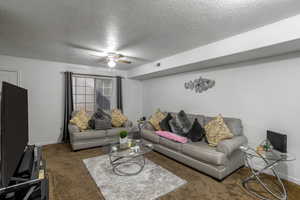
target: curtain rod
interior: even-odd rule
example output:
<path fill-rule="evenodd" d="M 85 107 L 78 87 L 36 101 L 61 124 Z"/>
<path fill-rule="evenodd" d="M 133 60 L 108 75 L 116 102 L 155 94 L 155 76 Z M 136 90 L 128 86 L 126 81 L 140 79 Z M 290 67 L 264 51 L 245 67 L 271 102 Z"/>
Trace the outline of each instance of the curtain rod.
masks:
<path fill-rule="evenodd" d="M 84 76 L 90 76 L 99 77 L 114 78 L 120 77 L 120 78 L 124 79 L 124 77 L 120 76 L 115 76 L 103 75 L 91 74 L 77 73 L 71 72 L 75 75 Z"/>

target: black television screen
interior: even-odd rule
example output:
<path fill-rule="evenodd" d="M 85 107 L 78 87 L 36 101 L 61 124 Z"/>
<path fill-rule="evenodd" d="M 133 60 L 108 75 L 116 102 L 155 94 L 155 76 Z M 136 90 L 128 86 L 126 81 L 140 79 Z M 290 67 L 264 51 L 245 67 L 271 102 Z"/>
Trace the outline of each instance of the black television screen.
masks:
<path fill-rule="evenodd" d="M 283 153 L 287 153 L 287 135 L 275 132 L 268 130 L 267 131 L 267 138 L 270 142 L 274 149 L 279 151 Z"/>
<path fill-rule="evenodd" d="M 28 103 L 27 90 L 3 81 L 2 85 L 1 108 L 1 183 L 3 188 L 8 185 L 11 177 L 13 176 L 18 166 L 28 142 Z"/>

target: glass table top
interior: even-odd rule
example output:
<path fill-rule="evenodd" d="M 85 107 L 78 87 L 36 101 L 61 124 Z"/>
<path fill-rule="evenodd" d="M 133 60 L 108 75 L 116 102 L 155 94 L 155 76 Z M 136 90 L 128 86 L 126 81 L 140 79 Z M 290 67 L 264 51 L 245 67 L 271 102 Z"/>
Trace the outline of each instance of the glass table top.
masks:
<path fill-rule="evenodd" d="M 282 161 L 291 161 L 296 160 L 296 157 L 293 155 L 289 153 L 283 153 L 278 151 L 274 149 L 271 150 L 267 152 L 265 151 L 256 151 L 255 148 L 252 148 L 248 146 L 241 146 L 240 149 L 245 153 L 250 156 L 261 158 L 263 158 L 267 160 Z"/>
<path fill-rule="evenodd" d="M 109 151 L 110 156 L 115 157 L 132 157 L 142 155 L 147 153 L 153 150 L 153 144 L 148 142 L 145 142 L 140 140 L 136 140 L 130 139 L 127 143 L 123 144 L 118 143 L 114 143 L 110 145 L 110 153 Z"/>

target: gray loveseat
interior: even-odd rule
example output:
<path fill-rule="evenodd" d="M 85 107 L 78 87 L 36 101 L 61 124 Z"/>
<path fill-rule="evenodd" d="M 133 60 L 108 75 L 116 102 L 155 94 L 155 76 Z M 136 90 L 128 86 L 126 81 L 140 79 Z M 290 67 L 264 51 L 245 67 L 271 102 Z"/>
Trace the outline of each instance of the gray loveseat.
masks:
<path fill-rule="evenodd" d="M 119 132 L 123 130 L 125 130 L 129 132 L 131 131 L 133 125 L 131 121 L 126 121 L 128 122 L 125 122 L 124 126 L 119 128 L 113 128 L 106 130 L 95 130 L 91 129 L 84 131 L 80 132 L 79 128 L 75 125 L 69 123 L 68 127 L 70 135 L 70 140 L 71 146 L 74 151 L 77 150 L 83 149 L 100 146 L 106 145 L 112 143 L 117 142 L 119 138 Z"/>
<path fill-rule="evenodd" d="M 233 139 L 229 139 L 221 141 L 217 147 L 212 147 L 208 145 L 205 141 L 197 142 L 189 142 L 185 144 L 177 143 L 159 136 L 155 133 L 153 128 L 148 122 L 144 126 L 141 133 L 143 139 L 150 142 L 154 144 L 154 150 L 196 169 L 217 179 L 221 180 L 239 168 L 244 165 L 242 153 L 239 147 L 242 145 L 247 143 L 247 138 L 243 134 L 243 130 L 242 123 L 240 119 L 230 118 L 223 118 L 228 127 L 234 135 Z M 202 126 L 203 126 L 210 121 L 213 117 L 207 117 L 202 115 L 198 115 L 188 114 L 188 117 L 192 123 L 196 117 Z M 177 114 L 173 113 L 171 114 L 174 116 Z"/>

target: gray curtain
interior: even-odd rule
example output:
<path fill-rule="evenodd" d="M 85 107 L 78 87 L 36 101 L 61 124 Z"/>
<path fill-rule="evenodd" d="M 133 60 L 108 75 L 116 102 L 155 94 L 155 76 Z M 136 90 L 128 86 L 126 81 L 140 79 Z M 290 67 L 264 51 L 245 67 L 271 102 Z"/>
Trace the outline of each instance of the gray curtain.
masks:
<path fill-rule="evenodd" d="M 69 143 L 70 142 L 70 138 L 68 128 L 68 124 L 71 118 L 71 115 L 73 111 L 73 103 L 72 80 L 72 72 L 65 72 L 64 74 L 65 78 L 64 95 L 64 124 L 62 141 L 65 143 Z"/>
<path fill-rule="evenodd" d="M 123 112 L 123 108 L 122 93 L 122 78 L 119 76 L 117 76 L 116 79 L 116 83 L 117 99 L 117 108 Z"/>

